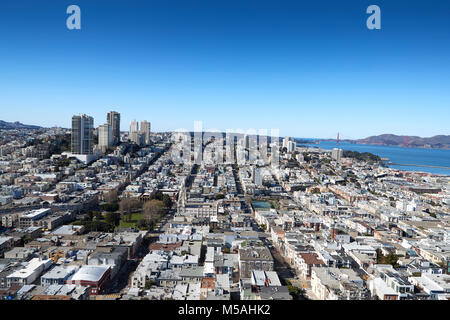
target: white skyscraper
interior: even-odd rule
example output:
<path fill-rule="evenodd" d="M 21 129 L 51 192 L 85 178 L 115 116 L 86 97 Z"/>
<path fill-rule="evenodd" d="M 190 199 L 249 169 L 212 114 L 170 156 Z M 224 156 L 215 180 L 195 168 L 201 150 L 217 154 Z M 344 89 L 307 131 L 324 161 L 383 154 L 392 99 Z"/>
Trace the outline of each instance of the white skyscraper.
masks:
<path fill-rule="evenodd" d="M 98 134 L 99 142 L 98 140 L 99 147 L 103 150 L 110 146 L 114 145 L 114 139 L 112 127 L 107 123 L 106 124 L 100 125 L 98 129 Z"/>
<path fill-rule="evenodd" d="M 130 124 L 129 138 L 130 140 L 138 145 L 142 145 L 143 140 L 143 136 L 139 130 L 139 123 L 134 119 Z"/>
<path fill-rule="evenodd" d="M 131 121 L 130 126 L 130 135 L 134 132 L 138 132 L 139 130 L 139 126 L 138 122 L 134 119 L 135 120 Z"/>
<path fill-rule="evenodd" d="M 343 151 L 342 149 L 334 148 L 332 150 L 332 155 L 331 153 L 332 158 L 339 162 L 340 162 L 340 161 L 343 156 Z"/>
<path fill-rule="evenodd" d="M 292 137 L 288 137 L 286 136 L 283 140 L 282 144 L 282 148 L 284 148 L 288 149 L 288 152 L 292 152 L 293 151 L 289 151 L 289 143 L 290 141 L 295 143 L 294 138 Z M 294 148 L 295 150 L 295 147 Z"/>
<path fill-rule="evenodd" d="M 289 140 L 287 143 L 287 152 L 291 153 L 295 151 L 296 143 L 293 141 Z"/>

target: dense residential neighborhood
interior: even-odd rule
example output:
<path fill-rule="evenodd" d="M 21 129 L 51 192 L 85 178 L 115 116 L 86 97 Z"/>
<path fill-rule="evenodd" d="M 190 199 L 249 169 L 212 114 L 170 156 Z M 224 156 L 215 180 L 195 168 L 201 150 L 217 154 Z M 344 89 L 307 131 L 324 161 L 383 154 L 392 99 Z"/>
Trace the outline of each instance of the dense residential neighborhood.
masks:
<path fill-rule="evenodd" d="M 392 170 L 375 161 L 346 156 L 338 146 L 331 151 L 298 145 L 293 138 L 264 137 L 267 154 L 261 157 L 252 155 L 252 139 L 263 140 L 261 136 L 239 135 L 228 145 L 224 144 L 223 134 L 201 134 L 200 160 L 178 161 L 177 156 L 186 151 L 182 132 L 152 133 L 148 121 L 132 122 L 128 133 L 117 130 L 118 113 L 112 112 L 107 115 L 108 123 L 94 130 L 90 117 L 82 115 L 72 117 L 72 130 L 60 128 L 10 128 L 0 130 L 0 299 L 63 300 L 285 300 L 448 300 L 450 296 L 450 176 Z M 184 133 L 189 141 L 187 145 L 191 152 L 191 133 Z M 86 127 L 90 136 L 83 137 Z"/>

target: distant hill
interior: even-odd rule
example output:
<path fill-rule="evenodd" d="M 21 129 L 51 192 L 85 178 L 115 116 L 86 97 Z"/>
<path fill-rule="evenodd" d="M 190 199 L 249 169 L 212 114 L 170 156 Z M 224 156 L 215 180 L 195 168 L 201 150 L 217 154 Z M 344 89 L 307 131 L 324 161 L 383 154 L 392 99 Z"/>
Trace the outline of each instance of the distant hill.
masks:
<path fill-rule="evenodd" d="M 40 126 L 30 125 L 26 125 L 16 121 L 17 122 L 8 122 L 1 120 L 0 121 L 0 129 L 6 130 L 25 129 L 38 129 L 42 128 Z"/>
<path fill-rule="evenodd" d="M 435 148 L 450 149 L 450 135 L 439 135 L 427 138 L 415 136 L 406 136 L 407 144 L 408 147 L 416 147 Z M 390 134 L 383 134 L 376 136 L 371 136 L 364 139 L 352 140 L 352 142 L 363 144 L 371 144 L 393 146 L 404 146 L 405 140 L 405 136 L 401 136 Z"/>

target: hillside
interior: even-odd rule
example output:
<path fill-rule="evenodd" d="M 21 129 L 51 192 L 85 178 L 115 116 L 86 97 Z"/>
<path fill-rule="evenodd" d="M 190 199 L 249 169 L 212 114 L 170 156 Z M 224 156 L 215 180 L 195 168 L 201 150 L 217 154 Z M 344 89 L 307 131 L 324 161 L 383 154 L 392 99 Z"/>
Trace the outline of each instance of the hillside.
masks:
<path fill-rule="evenodd" d="M 33 125 L 26 125 L 16 121 L 17 122 L 8 122 L 1 120 L 0 121 L 0 129 L 7 130 L 26 129 L 40 129 L 41 127 Z"/>
<path fill-rule="evenodd" d="M 407 147 L 417 147 L 440 148 L 450 148 L 450 135 L 439 135 L 427 138 L 415 136 L 406 136 L 407 142 Z M 402 136 L 390 134 L 384 134 L 376 136 L 371 136 L 364 139 L 353 140 L 353 142 L 361 144 L 374 144 L 378 145 L 399 146 L 404 146 L 405 140 L 405 136 Z"/>

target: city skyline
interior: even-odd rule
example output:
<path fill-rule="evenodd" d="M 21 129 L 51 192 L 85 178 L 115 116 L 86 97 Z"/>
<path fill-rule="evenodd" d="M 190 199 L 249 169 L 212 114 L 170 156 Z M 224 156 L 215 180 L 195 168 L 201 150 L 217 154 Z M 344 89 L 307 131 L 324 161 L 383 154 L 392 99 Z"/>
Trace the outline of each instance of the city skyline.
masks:
<path fill-rule="evenodd" d="M 320 300 L 333 317 L 354 311 L 331 307 L 337 303 L 393 305 L 405 318 L 405 308 L 395 307 L 395 301 L 427 302 L 450 301 L 450 76 L 450 0 L 385 0 L 127 0 L 1 0 L 0 5 L 0 111 L 0 302 L 17 312 L 17 304 L 30 305 L 33 316 L 47 313 L 35 301 L 123 304 L 129 301 L 142 311 L 189 319 L 251 318 L 272 319 L 293 311 L 321 313 Z M 116 310 L 93 306 L 103 318 Z M 84 309 L 82 317 L 98 315 Z"/>
<path fill-rule="evenodd" d="M 150 119 L 153 131 L 171 131 L 182 128 L 192 131 L 194 120 L 203 121 L 204 127 L 217 129 L 280 128 L 280 136 L 335 138 L 338 131 L 343 139 L 356 139 L 386 133 L 405 135 L 431 136 L 448 133 L 446 119 L 450 117 L 448 85 L 450 64 L 446 56 L 449 48 L 448 19 L 444 19 L 450 5 L 443 1 L 435 2 L 433 7 L 424 7 L 417 1 L 378 1 L 382 14 L 382 30 L 369 30 L 364 26 L 368 16 L 365 10 L 370 3 L 365 1 L 349 1 L 343 2 L 319 1 L 313 4 L 286 1 L 282 3 L 240 1 L 209 1 L 168 3 L 164 1 L 138 2 L 132 8 L 124 2 L 79 1 L 83 21 L 81 30 L 68 30 L 65 25 L 67 3 L 55 4 L 45 1 L 39 6 L 27 6 L 31 1 L 4 1 L 0 6 L 0 31 L 7 46 L 0 54 L 0 63 L 3 73 L 0 84 L 4 89 L 0 103 L 2 107 L 2 120 L 47 126 L 70 127 L 70 117 L 77 112 L 89 114 L 96 119 L 95 128 L 104 123 L 104 115 L 111 109 L 123 114 L 121 130 L 125 131 L 132 119 Z"/>

